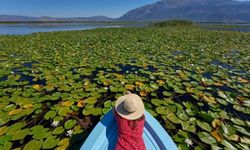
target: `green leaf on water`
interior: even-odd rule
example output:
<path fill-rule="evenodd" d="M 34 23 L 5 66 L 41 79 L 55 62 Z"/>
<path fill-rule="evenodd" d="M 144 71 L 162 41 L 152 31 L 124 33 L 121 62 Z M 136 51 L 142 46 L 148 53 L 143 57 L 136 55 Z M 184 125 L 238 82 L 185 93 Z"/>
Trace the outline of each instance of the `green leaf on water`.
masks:
<path fill-rule="evenodd" d="M 53 119 L 56 115 L 56 112 L 51 110 L 52 111 L 48 111 L 44 116 L 44 119 L 49 120 L 49 119 Z"/>
<path fill-rule="evenodd" d="M 167 117 L 172 123 L 176 124 L 180 124 L 182 121 L 179 119 L 177 117 L 174 113 L 171 113 L 167 115 Z"/>
<path fill-rule="evenodd" d="M 65 129 L 61 126 L 60 127 L 56 127 L 53 131 L 53 134 L 58 135 L 62 134 L 63 133 Z"/>
<path fill-rule="evenodd" d="M 236 132 L 236 128 L 233 126 L 229 124 L 222 122 L 221 126 L 222 130 L 225 134 L 230 136 L 231 135 L 235 134 Z"/>
<path fill-rule="evenodd" d="M 178 109 L 177 114 L 178 118 L 184 121 L 185 121 L 189 120 L 189 116 L 187 115 L 185 111 L 179 110 Z"/>
<path fill-rule="evenodd" d="M 244 136 L 240 138 L 241 143 L 244 143 L 250 145 L 250 137 L 248 137 Z"/>
<path fill-rule="evenodd" d="M 84 114 L 82 115 L 87 115 L 85 116 L 92 115 L 97 116 L 102 114 L 102 109 L 100 108 L 92 108 L 88 109 L 84 109 L 82 113 Z"/>
<path fill-rule="evenodd" d="M 198 135 L 201 140 L 205 143 L 209 144 L 213 144 L 217 143 L 216 139 L 209 134 L 210 133 L 204 132 L 199 132 Z"/>
<path fill-rule="evenodd" d="M 235 124 L 238 125 L 245 126 L 247 124 L 242 120 L 238 119 L 240 118 L 234 118 L 232 116 L 230 120 Z"/>
<path fill-rule="evenodd" d="M 104 103 L 104 107 L 108 108 L 112 107 L 112 103 L 109 99 L 109 101 L 105 101 Z"/>
<path fill-rule="evenodd" d="M 111 108 L 103 108 L 102 111 L 103 114 L 105 114 L 109 112 Z"/>
<path fill-rule="evenodd" d="M 47 135 L 50 135 L 50 132 L 47 131 L 50 129 L 46 128 L 45 128 L 41 125 L 37 125 L 39 126 L 35 126 L 31 128 L 31 132 L 32 130 L 31 134 L 33 135 L 33 139 L 43 139 L 49 136 Z"/>
<path fill-rule="evenodd" d="M 8 130 L 9 130 L 7 126 L 2 126 L 4 127 L 0 127 L 0 136 L 4 135 Z"/>
<path fill-rule="evenodd" d="M 9 129 L 9 131 L 5 134 L 9 135 L 13 135 L 27 124 L 23 122 L 19 122 L 17 123 L 16 123 L 10 126 Z"/>
<path fill-rule="evenodd" d="M 162 115 L 166 115 L 170 113 L 169 109 L 166 107 L 157 107 L 156 110 L 157 113 Z"/>
<path fill-rule="evenodd" d="M 237 148 L 230 143 L 230 142 L 226 140 L 221 140 L 223 141 L 219 142 L 227 148 L 231 150 L 237 150 Z"/>
<path fill-rule="evenodd" d="M 250 137 L 250 129 L 242 127 L 237 125 L 233 125 L 236 129 L 237 131 L 245 135 Z"/>
<path fill-rule="evenodd" d="M 11 150 L 12 146 L 12 143 L 11 142 L 7 142 L 3 145 L 2 149 L 1 148 L 0 146 L 0 149 L 2 150 L 7 150 Z"/>
<path fill-rule="evenodd" d="M 72 112 L 73 111 L 69 108 L 71 107 L 60 107 L 58 113 L 60 116 L 67 116 L 67 114 Z"/>
<path fill-rule="evenodd" d="M 204 121 L 208 122 L 212 122 L 214 119 L 212 116 L 206 113 L 202 112 L 201 112 L 197 114 L 199 115 L 198 116 L 202 118 L 203 120 L 204 118 Z"/>
<path fill-rule="evenodd" d="M 52 136 L 48 137 L 45 141 L 42 146 L 43 149 L 51 149 L 55 147 L 59 142 L 60 141 L 57 137 L 56 139 L 56 136 Z"/>
<path fill-rule="evenodd" d="M 151 99 L 151 103 L 155 105 L 155 106 L 159 106 L 163 103 L 162 100 L 156 99 Z"/>
<path fill-rule="evenodd" d="M 69 138 L 66 138 L 62 139 L 57 145 L 59 146 L 55 149 L 58 150 L 66 150 L 68 147 L 70 143 L 70 139 Z"/>
<path fill-rule="evenodd" d="M 12 136 L 10 135 L 4 135 L 6 136 L 1 136 L 0 139 L 0 145 L 3 145 L 8 142 L 12 140 Z"/>
<path fill-rule="evenodd" d="M 195 125 L 192 125 L 188 122 L 183 121 L 182 123 L 181 121 L 182 128 L 183 130 L 195 133 L 196 132 L 196 128 Z"/>
<path fill-rule="evenodd" d="M 165 91 L 161 93 L 163 94 L 163 95 L 167 97 L 173 96 L 172 95 L 172 93 Z"/>
<path fill-rule="evenodd" d="M 85 103 L 93 105 L 94 104 L 97 102 L 97 98 L 95 97 L 90 97 L 86 99 L 85 102 Z"/>
<path fill-rule="evenodd" d="M 203 129 L 204 130 L 210 132 L 212 131 L 211 125 L 208 124 L 208 123 L 200 121 L 201 120 L 196 120 L 197 125 Z"/>
<path fill-rule="evenodd" d="M 76 124 L 76 120 L 71 120 L 73 119 L 66 121 L 66 123 L 64 125 L 65 129 L 69 129 L 73 128 Z"/>
<path fill-rule="evenodd" d="M 22 129 L 24 130 L 20 130 L 16 132 L 13 136 L 12 141 L 21 140 L 25 138 L 28 134 L 30 131 L 30 129 Z"/>
<path fill-rule="evenodd" d="M 23 150 L 37 150 L 41 149 L 41 148 L 43 144 L 43 140 L 38 140 L 40 141 L 34 140 L 32 140 L 25 145 Z"/>

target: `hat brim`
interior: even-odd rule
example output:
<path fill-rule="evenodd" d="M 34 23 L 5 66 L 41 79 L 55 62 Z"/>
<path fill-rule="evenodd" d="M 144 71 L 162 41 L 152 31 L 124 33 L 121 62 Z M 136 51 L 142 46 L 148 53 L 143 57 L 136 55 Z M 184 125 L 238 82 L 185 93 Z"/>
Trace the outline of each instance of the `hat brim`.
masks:
<path fill-rule="evenodd" d="M 118 114 L 122 117 L 129 120 L 135 120 L 140 118 L 144 113 L 145 109 L 144 110 L 144 105 L 141 99 L 140 98 L 135 101 L 136 111 L 132 113 L 129 113 L 129 112 L 125 110 L 124 106 L 124 102 L 128 97 L 128 95 L 126 95 L 121 97 L 116 101 L 115 105 L 115 109 Z"/>

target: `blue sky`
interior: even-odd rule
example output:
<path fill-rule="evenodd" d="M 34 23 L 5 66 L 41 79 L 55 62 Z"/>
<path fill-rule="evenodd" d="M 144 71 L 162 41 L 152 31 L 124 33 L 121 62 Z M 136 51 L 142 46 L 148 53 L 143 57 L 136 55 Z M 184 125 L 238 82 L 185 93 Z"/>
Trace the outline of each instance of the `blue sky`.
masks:
<path fill-rule="evenodd" d="M 0 0 L 0 14 L 18 15 L 33 16 L 41 16 L 64 17 L 82 17 L 99 15 L 103 15 L 111 17 L 119 17 L 128 11 L 134 8 L 147 4 L 152 3 L 158 0 Z"/>

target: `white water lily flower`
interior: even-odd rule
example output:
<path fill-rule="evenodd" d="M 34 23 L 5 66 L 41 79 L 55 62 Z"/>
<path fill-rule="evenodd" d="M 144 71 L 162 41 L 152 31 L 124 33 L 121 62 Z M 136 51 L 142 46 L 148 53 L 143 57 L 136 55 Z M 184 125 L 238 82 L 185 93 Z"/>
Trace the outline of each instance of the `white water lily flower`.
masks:
<path fill-rule="evenodd" d="M 12 72 L 11 70 L 11 74 L 14 74 L 13 70 Z"/>
<path fill-rule="evenodd" d="M 51 125 L 53 127 L 57 127 L 59 125 L 60 121 L 53 121 Z"/>
<path fill-rule="evenodd" d="M 121 82 L 122 85 L 126 84 L 124 83 L 126 82 Z"/>
<path fill-rule="evenodd" d="M 106 90 L 110 89 L 108 87 L 104 87 L 105 91 Z"/>
<path fill-rule="evenodd" d="M 135 71 L 135 74 L 138 74 L 138 71 Z"/>
<path fill-rule="evenodd" d="M 67 136 L 71 137 L 73 133 L 73 130 L 68 130 L 66 136 Z"/>
<path fill-rule="evenodd" d="M 185 139 L 185 143 L 189 145 L 187 146 L 193 145 L 193 143 L 191 139 Z"/>

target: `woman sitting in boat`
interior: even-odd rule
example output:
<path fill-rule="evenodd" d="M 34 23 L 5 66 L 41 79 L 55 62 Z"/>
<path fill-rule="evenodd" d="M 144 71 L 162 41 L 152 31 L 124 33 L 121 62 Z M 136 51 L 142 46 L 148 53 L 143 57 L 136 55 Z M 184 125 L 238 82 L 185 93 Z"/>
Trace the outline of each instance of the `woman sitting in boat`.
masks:
<path fill-rule="evenodd" d="M 146 150 L 145 144 L 142 135 L 145 121 L 144 110 L 144 105 L 141 98 L 137 95 L 135 94 L 127 94 L 117 99 L 115 106 L 115 110 L 114 112 L 118 127 L 118 137 L 117 142 L 115 148 L 115 150 Z"/>

